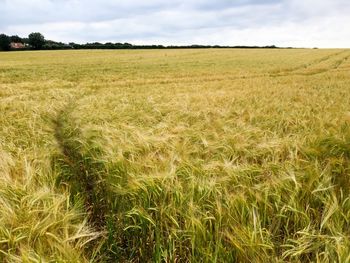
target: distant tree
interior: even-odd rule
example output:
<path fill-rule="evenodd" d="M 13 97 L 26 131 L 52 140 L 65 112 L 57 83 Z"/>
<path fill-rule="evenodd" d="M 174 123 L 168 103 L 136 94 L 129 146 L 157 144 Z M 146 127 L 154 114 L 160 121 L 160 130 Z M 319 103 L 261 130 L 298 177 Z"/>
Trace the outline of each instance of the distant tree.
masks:
<path fill-rule="evenodd" d="M 10 37 L 11 42 L 19 43 L 23 43 L 23 42 L 22 38 L 17 35 L 14 35 Z"/>
<path fill-rule="evenodd" d="M 29 44 L 29 39 L 27 38 L 22 38 L 22 43 L 27 44 Z"/>
<path fill-rule="evenodd" d="M 10 44 L 11 42 L 10 37 L 4 34 L 0 34 L 0 50 L 6 51 L 10 50 Z"/>
<path fill-rule="evenodd" d="M 32 48 L 37 50 L 41 49 L 44 45 L 45 44 L 45 40 L 44 36 L 40 33 L 38 32 L 33 33 L 29 34 L 28 39 L 29 39 L 29 43 L 32 47 Z"/>
<path fill-rule="evenodd" d="M 81 49 L 82 47 L 82 45 L 72 42 L 71 43 L 70 41 L 69 46 L 71 46 L 71 48 L 77 49 Z"/>

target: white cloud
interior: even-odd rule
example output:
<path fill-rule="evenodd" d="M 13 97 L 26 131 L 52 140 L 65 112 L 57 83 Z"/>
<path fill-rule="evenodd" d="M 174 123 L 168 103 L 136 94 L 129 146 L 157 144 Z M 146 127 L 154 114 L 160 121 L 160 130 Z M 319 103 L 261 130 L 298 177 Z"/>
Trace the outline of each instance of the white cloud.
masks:
<path fill-rule="evenodd" d="M 220 0 L 216 1 L 202 0 L 176 0 L 167 2 L 160 0 L 141 1 L 137 0 L 122 1 L 62 0 L 0 0 L 0 30 L 8 34 L 16 34 L 25 36 L 34 31 L 42 32 L 47 38 L 59 41 L 91 42 L 95 41 L 108 42 L 129 42 L 141 44 L 210 44 L 233 45 L 270 45 L 306 47 L 350 47 L 350 34 L 346 27 L 350 22 L 350 2 L 343 0 L 267 0 L 263 1 L 253 0 Z"/>

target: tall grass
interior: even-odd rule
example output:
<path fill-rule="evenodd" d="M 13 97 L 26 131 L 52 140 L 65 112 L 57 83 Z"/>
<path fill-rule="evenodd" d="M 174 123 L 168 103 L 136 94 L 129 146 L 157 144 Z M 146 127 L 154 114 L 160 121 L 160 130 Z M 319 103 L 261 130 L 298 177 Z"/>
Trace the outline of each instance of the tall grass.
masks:
<path fill-rule="evenodd" d="M 350 80 L 347 72 L 349 51 L 323 50 L 182 50 L 167 51 L 129 51 L 28 52 L 23 58 L 13 54 L 1 55 L 7 67 L 0 68 L 3 90 L 0 97 L 2 137 L 0 166 L 2 178 L 0 199 L 4 207 L 0 220 L 0 239 L 1 257 L 6 261 L 74 261 L 234 262 L 350 262 L 350 201 L 349 197 L 350 131 L 348 114 L 350 98 L 348 88 Z"/>

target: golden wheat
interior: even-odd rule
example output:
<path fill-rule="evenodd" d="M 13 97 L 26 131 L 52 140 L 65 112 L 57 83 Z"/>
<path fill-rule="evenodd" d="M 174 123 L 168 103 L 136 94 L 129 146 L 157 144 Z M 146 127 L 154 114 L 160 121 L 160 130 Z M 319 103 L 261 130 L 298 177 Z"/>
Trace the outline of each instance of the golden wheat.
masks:
<path fill-rule="evenodd" d="M 211 49 L 207 50 L 86 51 L 15 52 L 0 54 L 0 177 L 0 260 L 5 261 L 67 261 L 242 262 L 350 262 L 350 186 L 349 182 L 350 148 L 349 106 L 350 102 L 349 84 L 350 50 L 310 50 L 304 49 L 270 50 Z"/>

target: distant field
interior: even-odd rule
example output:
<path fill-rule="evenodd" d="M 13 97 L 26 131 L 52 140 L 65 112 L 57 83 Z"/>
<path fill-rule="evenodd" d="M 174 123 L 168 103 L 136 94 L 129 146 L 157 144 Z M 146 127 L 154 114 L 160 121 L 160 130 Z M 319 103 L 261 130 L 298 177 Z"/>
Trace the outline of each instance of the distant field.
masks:
<path fill-rule="evenodd" d="M 195 49 L 189 50 L 80 51 L 0 52 L 0 262 L 303 262 L 350 262 L 350 50 L 264 49 Z"/>

